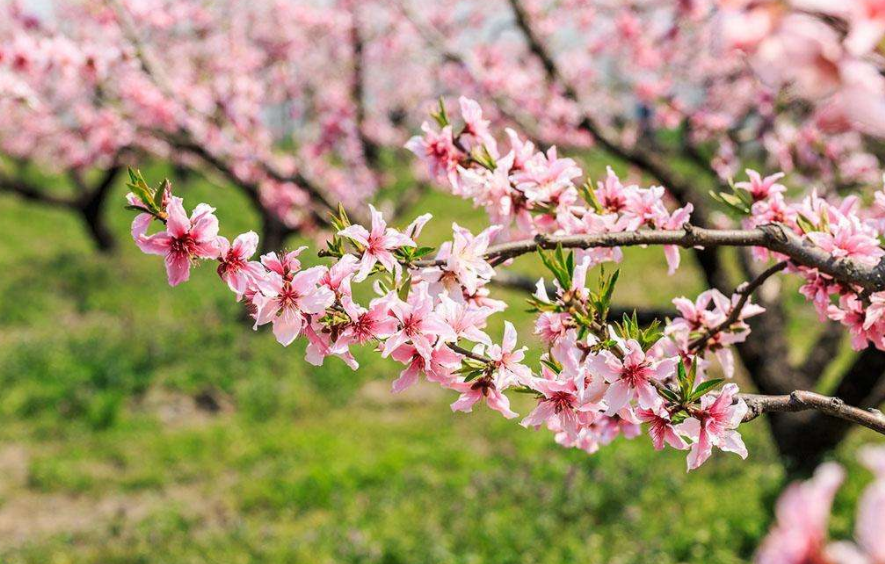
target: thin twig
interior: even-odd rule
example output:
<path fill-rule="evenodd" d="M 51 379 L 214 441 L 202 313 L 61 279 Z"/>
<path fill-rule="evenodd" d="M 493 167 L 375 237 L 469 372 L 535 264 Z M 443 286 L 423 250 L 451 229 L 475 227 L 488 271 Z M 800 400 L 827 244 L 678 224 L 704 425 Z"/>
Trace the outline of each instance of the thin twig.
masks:
<path fill-rule="evenodd" d="M 706 332 L 689 343 L 688 349 L 692 351 L 703 349 L 707 342 L 721 332 L 727 330 L 734 324 L 739 321 L 743 309 L 749 301 L 751 295 L 764 284 L 766 280 L 775 274 L 785 269 L 788 265 L 788 261 L 782 261 L 768 268 L 753 280 L 743 285 L 735 293 L 740 296 L 737 302 L 732 307 L 726 319 L 714 327 L 710 328 Z"/>

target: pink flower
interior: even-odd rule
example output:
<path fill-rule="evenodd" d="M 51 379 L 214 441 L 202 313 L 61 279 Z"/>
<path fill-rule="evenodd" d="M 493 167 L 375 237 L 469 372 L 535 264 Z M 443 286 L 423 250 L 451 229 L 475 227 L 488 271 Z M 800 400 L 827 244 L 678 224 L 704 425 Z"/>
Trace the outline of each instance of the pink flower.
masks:
<path fill-rule="evenodd" d="M 322 366 L 325 358 L 329 356 L 337 356 L 343 360 L 351 369 L 355 370 L 359 368 L 359 364 L 346 346 L 341 346 L 336 343 L 332 343 L 331 335 L 319 321 L 317 316 L 312 316 L 309 322 L 304 325 L 303 331 L 308 341 L 305 358 L 307 362 L 315 366 Z"/>
<path fill-rule="evenodd" d="M 167 209 L 166 231 L 149 236 L 140 233 L 136 239 L 136 243 L 141 250 L 147 254 L 164 255 L 169 285 L 175 286 L 188 280 L 192 260 L 196 258 L 214 259 L 219 256 L 218 229 L 218 219 L 213 215 L 214 209 L 206 204 L 198 204 L 189 220 L 183 207 L 181 198 L 171 197 Z"/>
<path fill-rule="evenodd" d="M 877 292 L 870 295 L 870 305 L 866 307 L 865 316 L 863 327 L 864 330 L 869 330 L 881 321 L 885 315 L 885 292 Z"/>
<path fill-rule="evenodd" d="M 654 447 L 658 451 L 663 450 L 665 443 L 676 449 L 683 450 L 687 447 L 686 443 L 676 432 L 672 423 L 669 415 L 665 409 L 658 407 L 654 409 L 640 409 L 636 411 L 637 418 L 641 421 L 649 424 L 649 434 L 652 439 Z"/>
<path fill-rule="evenodd" d="M 460 363 L 461 357 L 445 344 L 441 344 L 433 349 L 429 359 L 418 352 L 416 348 L 410 345 L 404 345 L 395 350 L 391 355 L 393 359 L 409 366 L 401 372 L 398 379 L 392 383 L 392 391 L 397 394 L 416 383 L 420 374 L 425 374 L 428 380 L 439 383 L 448 385 L 454 371 Z"/>
<path fill-rule="evenodd" d="M 827 554 L 838 564 L 878 564 L 885 563 L 885 481 L 880 478 L 866 489 L 859 504 L 855 529 L 855 536 L 856 544 L 846 542 L 836 543 L 827 548 Z"/>
<path fill-rule="evenodd" d="M 778 173 L 762 178 L 759 173 L 747 168 L 746 173 L 750 179 L 749 181 L 739 182 L 735 183 L 735 187 L 747 191 L 752 197 L 754 202 L 767 199 L 772 195 L 785 192 L 787 188 L 776 182 L 785 176 L 784 173 Z"/>
<path fill-rule="evenodd" d="M 359 266 L 359 260 L 353 255 L 347 254 L 342 257 L 332 266 L 327 271 L 325 275 L 321 280 L 321 284 L 327 287 L 331 290 L 340 298 L 346 296 L 351 296 L 351 280 L 352 276 L 357 270 Z"/>
<path fill-rule="evenodd" d="M 370 205 L 372 220 L 372 227 L 371 232 L 359 225 L 353 225 L 341 230 L 338 234 L 348 238 L 362 246 L 362 255 L 358 272 L 354 277 L 354 281 L 359 282 L 365 280 L 371 272 L 376 263 L 381 263 L 388 272 L 400 272 L 400 266 L 393 253 L 396 249 L 406 246 L 415 246 L 414 242 L 408 237 L 392 228 L 388 228 L 380 212 Z"/>
<path fill-rule="evenodd" d="M 236 237 L 232 245 L 223 237 L 219 237 L 220 261 L 217 271 L 219 275 L 228 285 L 230 289 L 240 297 L 245 293 L 250 284 L 264 277 L 265 269 L 260 263 L 249 260 L 256 251 L 258 243 L 258 235 L 251 231 Z"/>
<path fill-rule="evenodd" d="M 462 117 L 465 122 L 465 133 L 474 137 L 486 148 L 493 157 L 497 157 L 497 144 L 489 129 L 490 121 L 483 119 L 483 111 L 476 101 L 460 96 L 459 101 Z"/>
<path fill-rule="evenodd" d="M 627 191 L 614 171 L 608 165 L 606 179 L 597 183 L 597 189 L 595 192 L 595 196 L 605 211 L 613 213 L 619 213 L 625 210 L 627 205 Z M 639 189 L 635 186 L 631 186 L 631 189 Z"/>
<path fill-rule="evenodd" d="M 620 359 L 607 350 L 587 358 L 591 372 L 602 375 L 610 385 L 605 395 L 605 399 L 609 407 L 607 414 L 613 415 L 623 408 L 633 397 L 638 397 L 639 404 L 642 408 L 651 409 L 657 406 L 661 400 L 651 380 L 663 380 L 674 373 L 677 360 L 670 358 L 658 361 L 646 355 L 638 341 L 632 339 L 618 343 L 624 354 L 624 360 Z"/>
<path fill-rule="evenodd" d="M 390 304 L 393 296 L 387 296 L 371 300 L 368 310 L 356 304 L 349 296 L 344 296 L 341 301 L 341 305 L 351 320 L 351 323 L 347 324 L 339 337 L 337 344 L 339 343 L 344 345 L 357 344 L 361 345 L 374 340 L 384 340 L 395 333 L 398 326 L 396 318 L 390 316 Z"/>
<path fill-rule="evenodd" d="M 485 328 L 488 317 L 494 313 L 490 307 L 478 306 L 469 302 L 457 302 L 445 294 L 441 294 L 439 303 L 436 310 L 443 320 L 455 333 L 457 337 L 488 346 L 492 345 L 490 337 L 481 329 Z"/>
<path fill-rule="evenodd" d="M 505 321 L 505 326 L 502 344 L 488 347 L 486 354 L 495 364 L 502 378 L 507 379 L 508 383 L 525 382 L 531 378 L 531 370 L 521 363 L 525 356 L 526 346 L 516 350 L 517 334 L 512 322 Z"/>
<path fill-rule="evenodd" d="M 438 339 L 444 342 L 452 342 L 458 339 L 454 331 L 438 313 L 434 312 L 433 298 L 429 295 L 426 282 L 417 286 L 410 294 L 407 303 L 395 298 L 390 305 L 390 311 L 399 323 L 399 327 L 394 334 L 389 337 L 383 347 L 382 354 L 385 358 L 404 344 L 411 343 L 427 361 L 431 360 L 435 343 Z"/>
<path fill-rule="evenodd" d="M 555 206 L 559 204 L 561 199 L 567 198 L 571 201 L 575 201 L 577 194 L 572 181 L 582 175 L 581 169 L 577 167 L 575 161 L 569 158 L 559 158 L 555 147 L 551 147 L 546 153 L 536 153 L 533 158 L 526 162 L 523 169 L 514 173 L 511 177 L 518 190 L 522 191 L 530 202 L 538 203 Z"/>
<path fill-rule="evenodd" d="M 542 425 L 549 422 L 557 426 L 573 440 L 577 439 L 580 426 L 579 419 L 579 412 L 589 410 L 596 407 L 583 401 L 577 384 L 584 385 L 584 378 L 570 378 L 554 374 L 544 366 L 544 378 L 531 378 L 527 385 L 543 395 L 535 409 L 520 422 L 521 426 L 538 428 Z"/>
<path fill-rule="evenodd" d="M 457 391 L 462 395 L 450 406 L 453 411 L 471 412 L 474 405 L 484 399 L 489 407 L 497 411 L 509 419 L 519 416 L 510 409 L 510 401 L 501 391 L 509 386 L 508 378 L 504 377 L 499 372 L 492 376 L 483 376 L 474 380 L 449 383 L 445 386 Z"/>
<path fill-rule="evenodd" d="M 687 205 L 676 210 L 665 219 L 655 226 L 660 229 L 671 230 L 682 229 L 689 222 L 691 214 L 693 210 L 693 205 L 689 202 Z M 668 274 L 673 275 L 680 265 L 680 258 L 679 247 L 675 245 L 664 245 L 664 252 L 668 265 Z"/>
<path fill-rule="evenodd" d="M 425 270 L 424 277 L 429 280 L 442 282 L 444 286 L 449 287 L 456 283 L 463 288 L 469 294 L 475 294 L 479 287 L 486 284 L 494 275 L 494 270 L 485 259 L 485 254 L 491 241 L 502 228 L 501 226 L 491 226 L 475 237 L 467 230 L 454 223 L 452 227 L 454 232 L 453 241 L 444 243 L 437 254 L 436 259 L 446 261 L 445 267 L 441 269 L 436 268 Z"/>
<path fill-rule="evenodd" d="M 850 27 L 850 31 L 845 41 L 845 46 L 853 55 L 860 56 L 866 54 L 877 46 L 885 34 L 885 3 L 881 0 L 846 0 L 842 2 L 829 2 L 825 0 L 794 0 L 794 5 L 801 8 L 833 15 L 848 20 Z"/>
<path fill-rule="evenodd" d="M 847 327 L 851 336 L 851 345 L 854 350 L 861 350 L 867 347 L 869 342 L 873 342 L 879 348 L 885 348 L 885 327 L 876 321 L 868 324 L 866 318 L 868 311 L 863 302 L 854 293 L 840 296 L 838 305 L 828 305 L 827 312 L 829 318 L 836 321 Z M 873 315 L 877 315 L 880 307 L 876 307 L 873 311 Z"/>
<path fill-rule="evenodd" d="M 747 458 L 747 450 L 739 434 L 736 430 L 747 411 L 747 407 L 743 400 L 733 401 L 738 389 L 735 384 L 725 384 L 718 396 L 708 394 L 702 397 L 700 409 L 692 417 L 676 427 L 678 432 L 694 441 L 688 459 L 688 469 L 692 470 L 697 468 L 711 456 L 713 447 L 716 446 L 722 450 L 736 453 L 743 458 Z"/>
<path fill-rule="evenodd" d="M 569 329 L 568 323 L 570 316 L 566 313 L 543 312 L 538 317 L 535 324 L 535 334 L 539 336 L 543 341 L 549 345 L 553 344 L 566 335 Z"/>
<path fill-rule="evenodd" d="M 856 217 L 847 216 L 839 214 L 837 224 L 831 224 L 831 232 L 810 232 L 806 236 L 819 247 L 830 254 L 835 258 L 846 258 L 851 259 L 864 266 L 872 267 L 877 265 L 885 252 L 879 245 L 878 239 L 871 234 L 864 232 L 862 225 Z"/>
<path fill-rule="evenodd" d="M 334 293 L 326 287 L 317 285 L 325 274 L 325 267 L 318 266 L 297 273 L 289 280 L 272 271 L 261 284 L 261 293 L 254 298 L 258 309 L 254 328 L 272 322 L 274 334 L 281 345 L 288 346 L 300 334 L 305 325 L 305 315 L 318 314 L 324 312 L 334 301 Z"/>
<path fill-rule="evenodd" d="M 437 179 L 448 175 L 451 179 L 461 157 L 461 152 L 455 147 L 451 125 L 446 126 L 439 132 L 434 131 L 426 121 L 422 126 L 424 136 L 414 136 L 405 144 L 405 148 L 412 152 L 422 160 L 428 168 L 431 176 Z"/>
<path fill-rule="evenodd" d="M 844 478 L 844 473 L 839 466 L 832 463 L 820 466 L 812 479 L 803 483 L 793 483 L 782 495 L 778 501 L 776 509 L 776 524 L 763 543 L 755 558 L 756 564 L 806 564 L 810 562 L 828 562 L 824 552 L 831 506 L 837 490 Z"/>
<path fill-rule="evenodd" d="M 300 269 L 301 263 L 297 258 L 307 247 L 303 246 L 285 254 L 281 260 L 275 252 L 271 252 L 261 256 L 261 262 L 268 270 L 277 274 L 285 279 L 291 279 L 292 275 Z"/>

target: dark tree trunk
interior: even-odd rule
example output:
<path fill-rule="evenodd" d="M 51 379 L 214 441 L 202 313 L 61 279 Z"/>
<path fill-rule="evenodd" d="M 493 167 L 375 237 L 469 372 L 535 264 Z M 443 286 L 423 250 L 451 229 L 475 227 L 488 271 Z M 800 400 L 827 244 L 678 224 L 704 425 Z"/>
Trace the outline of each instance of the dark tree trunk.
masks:
<path fill-rule="evenodd" d="M 259 248 L 261 255 L 270 252 L 279 252 L 283 250 L 286 240 L 295 231 L 265 210 L 260 210 L 262 213 L 262 227 Z"/>
<path fill-rule="evenodd" d="M 87 232 L 90 236 L 96 249 L 101 253 L 108 254 L 116 250 L 117 246 L 117 240 L 107 225 L 103 213 L 91 213 L 80 208 L 79 213 Z"/>
<path fill-rule="evenodd" d="M 117 243 L 116 239 L 107 224 L 104 212 L 107 198 L 119 173 L 123 169 L 119 166 L 114 166 L 106 171 L 94 188 L 86 193 L 78 204 L 77 209 L 98 251 L 105 253 L 109 253 L 116 249 Z"/>

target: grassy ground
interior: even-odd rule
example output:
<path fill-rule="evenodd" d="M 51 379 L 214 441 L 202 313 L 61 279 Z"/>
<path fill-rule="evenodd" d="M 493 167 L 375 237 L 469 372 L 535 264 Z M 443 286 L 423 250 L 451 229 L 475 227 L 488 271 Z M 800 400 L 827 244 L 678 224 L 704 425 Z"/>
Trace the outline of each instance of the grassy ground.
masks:
<path fill-rule="evenodd" d="M 493 563 L 542 562 L 743 562 L 748 558 L 770 520 L 770 504 L 784 481 L 762 421 L 744 428 L 752 458 L 745 463 L 731 455 L 718 455 L 698 472 L 686 476 L 682 454 L 653 452 L 647 438 L 619 442 L 593 456 L 556 447 L 548 434 L 529 432 L 482 409 L 473 415 L 450 414 L 452 396 L 423 384 L 398 397 L 387 392 L 397 366 L 368 354 L 358 356 L 365 368 L 355 373 L 333 360 L 320 369 L 304 364 L 300 345 L 283 350 L 268 331 L 253 333 L 210 267 L 197 269 L 189 283 L 174 290 L 166 286 L 161 261 L 141 255 L 124 239 L 131 216 L 121 208 L 121 186 L 109 212 L 124 248 L 114 257 L 95 256 L 74 217 L 0 197 L 0 524 L 0 562 L 67 563 L 274 562 Z M 630 250 L 618 294 L 621 303 L 665 305 L 674 293 L 694 294 L 700 287 L 691 267 L 668 279 L 660 251 Z M 196 179 L 176 186 L 189 202 L 213 201 L 228 236 L 256 226 L 243 200 L 229 190 Z M 419 207 L 436 212 L 426 238 L 438 243 L 453 219 L 474 229 L 483 226 L 482 214 L 443 194 L 429 194 Z M 853 501 L 868 477 L 858 469 L 837 501 L 836 534 L 850 531 Z M 531 330 L 518 295 L 507 295 L 522 336 Z M 857 432 L 836 456 L 850 465 L 857 445 L 872 438 Z M 806 315 L 792 331 L 801 343 L 808 326 Z M 538 265 L 526 260 L 517 267 L 536 275 Z M 518 398 L 516 409 L 524 414 L 530 407 Z"/>

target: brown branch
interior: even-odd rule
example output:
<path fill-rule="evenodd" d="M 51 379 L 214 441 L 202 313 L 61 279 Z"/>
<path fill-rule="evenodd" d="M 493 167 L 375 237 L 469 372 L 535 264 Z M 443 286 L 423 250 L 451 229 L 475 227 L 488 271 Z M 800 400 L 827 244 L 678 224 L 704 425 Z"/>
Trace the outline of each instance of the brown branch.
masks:
<path fill-rule="evenodd" d="M 742 422 L 750 422 L 764 413 L 777 413 L 811 411 L 815 411 L 864 426 L 881 434 L 885 434 L 885 416 L 880 411 L 872 409 L 867 410 L 848 405 L 842 400 L 836 397 L 830 397 L 808 391 L 795 391 L 788 395 L 774 396 L 768 396 L 752 394 L 740 394 L 736 397 L 744 400 L 749 409 Z"/>
<path fill-rule="evenodd" d="M 493 264 L 500 264 L 505 261 L 541 249 L 553 249 L 557 247 L 582 249 L 650 245 L 672 245 L 685 248 L 702 247 L 763 247 L 789 257 L 794 263 L 810 268 L 815 268 L 843 283 L 857 285 L 869 290 L 880 291 L 885 289 L 885 261 L 874 267 L 865 267 L 849 259 L 836 258 L 810 242 L 801 238 L 789 229 L 779 224 L 769 224 L 750 230 L 728 230 L 704 229 L 688 225 L 682 230 L 644 230 L 583 235 L 553 236 L 539 235 L 533 239 L 510 242 L 489 247 L 484 256 Z M 416 261 L 412 266 L 418 268 L 442 266 L 445 261 L 435 260 Z"/>
<path fill-rule="evenodd" d="M 4 192 L 13 194 L 25 200 L 37 202 L 57 207 L 61 207 L 77 209 L 78 203 L 76 199 L 63 197 L 47 193 L 39 188 L 35 185 L 23 179 L 10 177 L 0 173 L 0 192 Z"/>
<path fill-rule="evenodd" d="M 698 350 L 703 349 L 707 342 L 721 332 L 727 330 L 734 324 L 738 322 L 743 309 L 749 301 L 751 295 L 759 288 L 773 275 L 785 269 L 788 265 L 788 261 L 782 261 L 768 268 L 753 280 L 736 289 L 735 293 L 740 296 L 737 303 L 733 305 L 726 319 L 697 338 L 690 342 L 688 346 L 689 350 Z"/>

